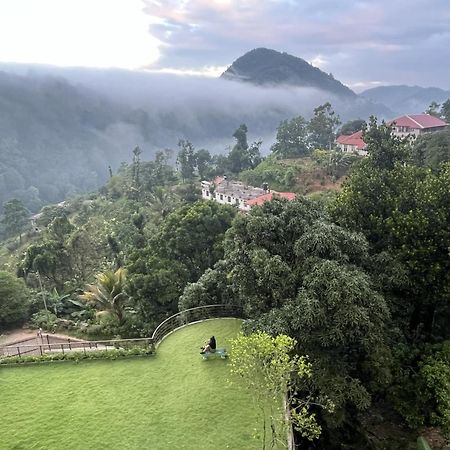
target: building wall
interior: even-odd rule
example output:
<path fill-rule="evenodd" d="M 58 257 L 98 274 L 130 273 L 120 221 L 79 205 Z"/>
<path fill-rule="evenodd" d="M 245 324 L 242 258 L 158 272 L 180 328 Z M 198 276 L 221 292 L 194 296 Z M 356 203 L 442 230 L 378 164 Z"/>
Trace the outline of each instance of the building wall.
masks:
<path fill-rule="evenodd" d="M 210 192 L 209 188 L 204 187 L 202 183 L 202 198 L 206 200 L 211 200 L 215 201 L 219 203 L 238 207 L 239 209 L 247 211 L 251 208 L 245 204 L 245 200 L 236 197 L 225 193 L 214 192 Z"/>
<path fill-rule="evenodd" d="M 337 145 L 340 150 L 347 153 L 355 153 L 363 156 L 366 155 L 367 155 L 367 151 L 363 150 L 359 150 L 357 146 L 355 145 L 338 143 Z"/>

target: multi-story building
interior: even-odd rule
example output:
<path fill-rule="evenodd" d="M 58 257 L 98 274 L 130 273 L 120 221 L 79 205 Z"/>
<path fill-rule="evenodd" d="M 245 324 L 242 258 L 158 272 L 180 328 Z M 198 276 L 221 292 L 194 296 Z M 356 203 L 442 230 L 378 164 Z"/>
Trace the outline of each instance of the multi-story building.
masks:
<path fill-rule="evenodd" d="M 444 130 L 448 125 L 446 122 L 438 118 L 428 114 L 418 114 L 416 115 L 405 115 L 394 119 L 387 124 L 391 127 L 393 135 L 403 138 L 408 136 L 414 139 L 423 134 Z"/>
<path fill-rule="evenodd" d="M 407 115 L 401 116 L 388 122 L 387 125 L 390 126 L 393 135 L 401 138 L 410 137 L 415 140 L 419 136 L 426 133 L 430 133 L 444 130 L 449 124 L 438 118 L 428 114 L 418 114 L 416 115 Z M 356 153 L 362 155 L 367 155 L 366 145 L 362 137 L 363 131 L 359 131 L 348 136 L 344 135 L 339 136 L 336 140 L 337 147 L 342 151 Z"/>

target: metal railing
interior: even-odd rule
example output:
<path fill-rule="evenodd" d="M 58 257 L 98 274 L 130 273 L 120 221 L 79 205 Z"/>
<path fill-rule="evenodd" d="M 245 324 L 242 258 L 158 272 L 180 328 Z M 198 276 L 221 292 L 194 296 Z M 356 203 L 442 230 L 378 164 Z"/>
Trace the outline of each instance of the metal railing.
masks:
<path fill-rule="evenodd" d="M 166 336 L 178 328 L 191 323 L 207 319 L 228 317 L 233 318 L 243 318 L 243 311 L 242 307 L 235 305 L 218 304 L 216 305 L 208 305 L 187 309 L 171 316 L 162 322 L 154 331 L 152 337 L 155 346 Z"/>
<path fill-rule="evenodd" d="M 14 356 L 43 355 L 52 352 L 62 353 L 76 351 L 80 351 L 85 353 L 89 351 L 119 349 L 125 349 L 138 346 L 149 347 L 154 351 L 153 338 L 123 339 L 106 340 L 92 341 L 88 341 L 72 340 L 69 338 L 62 342 L 45 342 L 30 344 L 15 343 L 10 345 L 0 346 L 0 356 Z"/>
<path fill-rule="evenodd" d="M 138 346 L 150 347 L 153 352 L 156 345 L 166 336 L 178 328 L 191 323 L 208 319 L 229 317 L 232 318 L 243 318 L 243 312 L 242 307 L 235 305 L 218 304 L 216 305 L 209 305 L 192 308 L 182 311 L 171 316 L 164 320 L 154 331 L 152 336 L 147 338 L 127 339 L 120 339 L 89 341 L 58 337 L 46 334 L 39 338 L 28 339 L 12 344 L 0 346 L 0 356 L 13 356 L 42 355 L 51 352 L 66 353 L 64 352 L 78 351 L 85 352 L 128 348 Z M 25 345 L 24 342 L 34 342 Z"/>

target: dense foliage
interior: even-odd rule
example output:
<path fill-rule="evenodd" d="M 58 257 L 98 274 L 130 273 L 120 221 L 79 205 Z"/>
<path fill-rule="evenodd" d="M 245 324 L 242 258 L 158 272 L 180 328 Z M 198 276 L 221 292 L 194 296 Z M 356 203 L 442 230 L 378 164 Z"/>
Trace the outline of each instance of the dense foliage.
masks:
<path fill-rule="evenodd" d="M 27 209 L 19 199 L 6 202 L 2 222 L 9 246 L 19 249 L 6 260 L 11 273 L 1 272 L 0 326 L 5 327 L 31 316 L 32 325 L 50 330 L 62 330 L 90 337 L 124 337 L 147 336 L 161 320 L 183 308 L 222 303 L 241 305 L 247 317 L 245 332 L 265 333 L 269 340 L 283 334 L 296 341 L 291 361 L 308 361 L 307 383 L 288 370 L 293 406 L 308 398 L 308 414 L 297 417 L 312 429 L 309 437 L 322 433 L 314 448 L 365 448 L 371 439 L 364 420 L 374 407 L 397 412 L 409 427 L 435 425 L 444 430 L 450 428 L 449 374 L 450 272 L 450 172 L 448 131 L 421 137 L 415 142 L 395 138 L 386 125 L 370 120 L 364 136 L 369 156 L 360 158 L 328 149 L 339 121 L 328 103 L 317 108 L 310 122 L 298 117 L 281 122 L 272 155 L 262 161 L 259 142 L 248 144 L 246 124 L 240 125 L 233 134 L 235 141 L 227 155 L 213 156 L 205 149 L 196 150 L 188 140 L 180 140 L 176 171 L 171 165 L 172 151 L 158 152 L 152 161 L 144 161 L 140 147 L 134 147 L 131 164 L 123 164 L 99 192 L 42 209 L 30 228 Z M 295 201 L 273 200 L 240 215 L 234 207 L 199 200 L 199 180 L 226 173 L 254 186 L 268 183 L 274 190 L 308 192 L 309 182 L 319 188 L 347 177 L 340 192 L 334 196 L 323 195 L 319 202 L 299 195 Z M 10 274 L 17 269 L 17 275 L 40 293 L 33 302 L 23 282 Z"/>
<path fill-rule="evenodd" d="M 30 294 L 23 281 L 4 271 L 0 271 L 0 331 L 10 326 L 19 324 L 27 318 L 30 299 L 29 298 Z"/>

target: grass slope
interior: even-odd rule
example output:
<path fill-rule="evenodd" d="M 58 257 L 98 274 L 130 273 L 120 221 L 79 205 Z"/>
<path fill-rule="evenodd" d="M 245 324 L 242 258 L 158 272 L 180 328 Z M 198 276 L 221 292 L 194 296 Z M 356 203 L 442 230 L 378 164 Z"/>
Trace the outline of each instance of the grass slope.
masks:
<path fill-rule="evenodd" d="M 0 425 L 0 448 L 10 450 L 51 449 L 194 449 L 252 449 L 261 447 L 260 440 L 253 437 L 255 429 L 259 429 L 256 410 L 249 395 L 227 382 L 229 371 L 226 360 L 214 359 L 203 361 L 199 354 L 199 346 L 214 333 L 219 347 L 228 346 L 229 339 L 237 334 L 241 325 L 240 320 L 218 319 L 188 326 L 167 337 L 161 344 L 155 357 L 113 361 L 83 362 L 79 364 L 63 363 L 0 369 L 0 407 L 2 414 Z"/>

